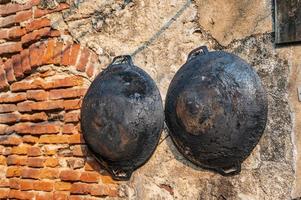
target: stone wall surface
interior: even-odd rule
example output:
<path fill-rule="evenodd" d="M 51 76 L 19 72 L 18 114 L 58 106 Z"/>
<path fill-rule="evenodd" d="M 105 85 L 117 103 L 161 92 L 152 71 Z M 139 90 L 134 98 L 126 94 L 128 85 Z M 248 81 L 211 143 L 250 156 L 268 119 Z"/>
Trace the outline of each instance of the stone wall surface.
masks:
<path fill-rule="evenodd" d="M 17 199 L 138 199 L 183 199 L 216 200 L 280 200 L 301 197 L 301 144 L 300 140 L 301 108 L 296 89 L 301 82 L 301 50 L 300 46 L 276 48 L 274 44 L 272 11 L 273 7 L 271 0 L 238 1 L 204 0 L 187 1 L 183 0 L 142 0 L 124 1 L 120 0 L 48 1 L 31 0 L 14 2 L 7 0 L 0 0 L 0 103 L 0 198 Z M 269 107 L 268 122 L 264 135 L 248 159 L 243 163 L 241 174 L 230 177 L 224 177 L 213 172 L 202 169 L 190 163 L 177 151 L 165 128 L 158 146 L 152 158 L 143 166 L 134 173 L 130 181 L 124 182 L 116 182 L 102 169 L 87 150 L 81 134 L 79 113 L 82 98 L 95 76 L 110 63 L 115 56 L 125 54 L 133 54 L 134 62 L 148 73 L 156 81 L 164 101 L 171 80 L 179 68 L 185 63 L 188 53 L 195 48 L 204 45 L 210 50 L 223 50 L 240 56 L 253 66 L 260 76 L 268 94 Z"/>

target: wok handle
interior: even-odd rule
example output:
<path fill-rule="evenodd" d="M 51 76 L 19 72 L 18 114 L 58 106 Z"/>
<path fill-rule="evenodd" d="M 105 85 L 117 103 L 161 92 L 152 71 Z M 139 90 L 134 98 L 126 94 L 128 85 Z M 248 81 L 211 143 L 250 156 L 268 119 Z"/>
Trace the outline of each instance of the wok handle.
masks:
<path fill-rule="evenodd" d="M 128 170 L 120 169 L 114 168 L 116 169 L 112 169 L 108 170 L 111 172 L 112 177 L 114 180 L 123 181 L 128 181 L 130 179 L 133 172 L 133 170 L 129 169 Z"/>
<path fill-rule="evenodd" d="M 230 176 L 238 174 L 241 172 L 241 164 L 239 163 L 236 164 L 231 167 L 227 168 L 222 168 L 218 169 L 218 171 L 221 175 L 226 176 Z"/>
<path fill-rule="evenodd" d="M 205 46 L 201 46 L 191 51 L 188 56 L 188 60 L 190 60 L 195 57 L 199 55 L 205 55 L 209 53 L 208 48 Z"/>
<path fill-rule="evenodd" d="M 122 56 L 118 56 L 114 58 L 111 64 L 111 65 L 115 65 L 125 63 L 130 65 L 133 66 L 133 62 L 131 56 L 129 55 L 120 55 Z"/>

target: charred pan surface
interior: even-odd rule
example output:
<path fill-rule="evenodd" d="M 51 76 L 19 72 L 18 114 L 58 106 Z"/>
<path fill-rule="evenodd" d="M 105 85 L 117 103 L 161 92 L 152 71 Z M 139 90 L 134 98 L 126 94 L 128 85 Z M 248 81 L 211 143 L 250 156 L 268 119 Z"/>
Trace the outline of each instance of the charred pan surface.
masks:
<path fill-rule="evenodd" d="M 258 76 L 251 66 L 235 55 L 220 51 L 212 52 L 208 52 L 207 47 L 200 47 L 192 52 L 189 56 L 188 60 L 177 73 L 172 81 L 167 94 L 165 111 L 166 119 L 172 138 L 179 150 L 183 155 L 195 164 L 204 168 L 215 170 L 223 175 L 231 175 L 239 173 L 241 164 L 249 155 L 258 142 L 261 137 L 266 125 L 268 108 L 267 97 L 264 89 Z"/>
<path fill-rule="evenodd" d="M 134 170 L 146 162 L 150 157 L 154 151 L 159 140 L 164 121 L 164 114 L 161 97 L 159 91 L 154 82 L 143 70 L 133 65 L 130 56 L 122 56 L 116 58 L 110 66 L 104 71 L 98 75 L 91 85 L 84 99 L 81 112 L 81 123 L 85 140 L 88 146 L 96 158 L 112 175 L 114 179 L 121 180 L 128 180 Z"/>

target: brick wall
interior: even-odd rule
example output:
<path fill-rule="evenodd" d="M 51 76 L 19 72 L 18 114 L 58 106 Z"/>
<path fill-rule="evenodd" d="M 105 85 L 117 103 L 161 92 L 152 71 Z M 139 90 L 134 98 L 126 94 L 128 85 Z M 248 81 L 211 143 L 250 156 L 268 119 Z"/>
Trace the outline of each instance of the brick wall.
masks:
<path fill-rule="evenodd" d="M 68 4 L 60 4 L 56 9 L 46 10 L 38 8 L 39 0 L 31 0 L 22 5 L 0 0 L 0 131 L 0 199 L 23 199 L 96 199 L 108 196 L 114 197 L 118 195 L 118 186 L 93 158 L 87 151 L 80 129 L 80 109 L 81 101 L 88 87 L 90 82 L 97 73 L 98 60 L 96 54 L 92 51 L 71 41 L 64 41 L 61 36 L 65 34 L 51 28 L 51 23 L 46 15 L 68 9 Z"/>

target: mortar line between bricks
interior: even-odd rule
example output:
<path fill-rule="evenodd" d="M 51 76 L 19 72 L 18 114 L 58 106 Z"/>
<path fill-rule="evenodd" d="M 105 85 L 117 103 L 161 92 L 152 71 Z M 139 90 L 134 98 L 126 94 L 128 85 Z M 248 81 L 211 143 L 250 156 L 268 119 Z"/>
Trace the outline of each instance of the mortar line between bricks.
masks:
<path fill-rule="evenodd" d="M 181 16 L 188 7 L 192 4 L 192 0 L 187 0 L 187 1 L 177 12 L 172 18 L 161 27 L 159 31 L 154 34 L 151 38 L 139 47 L 131 54 L 129 54 L 133 57 L 134 57 L 141 52 L 151 45 L 154 42 L 168 29 L 169 29 L 172 24 Z"/>

